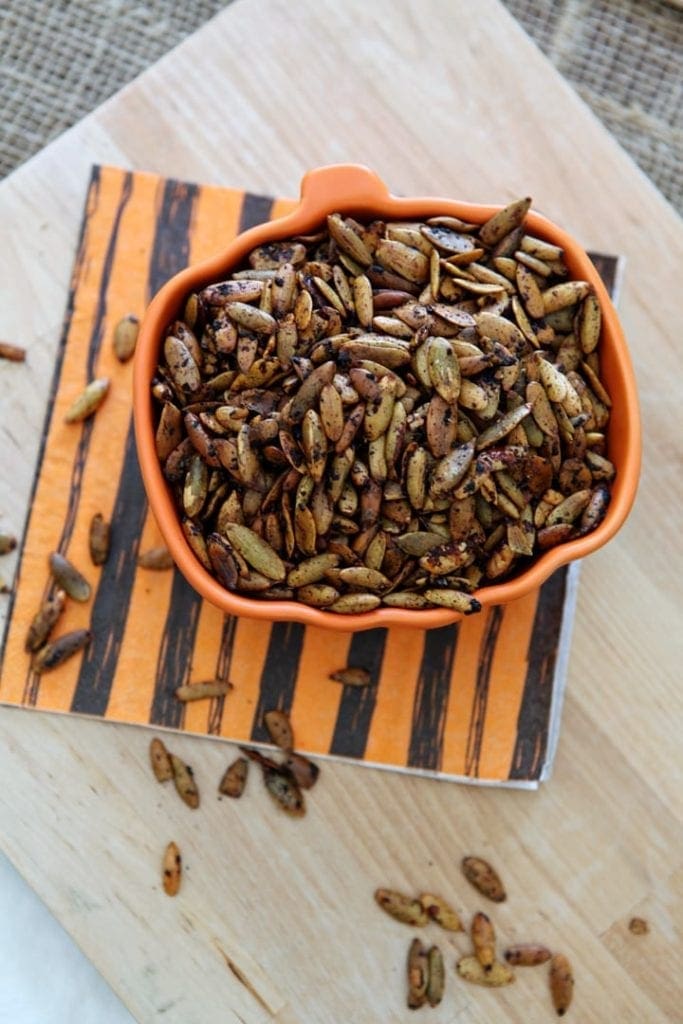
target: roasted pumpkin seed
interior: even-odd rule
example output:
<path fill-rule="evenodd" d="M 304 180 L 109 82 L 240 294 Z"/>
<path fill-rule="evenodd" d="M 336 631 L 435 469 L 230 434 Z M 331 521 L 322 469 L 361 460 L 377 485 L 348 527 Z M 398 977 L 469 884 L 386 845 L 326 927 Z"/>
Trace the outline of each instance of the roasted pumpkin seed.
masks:
<path fill-rule="evenodd" d="M 472 856 L 467 856 L 461 862 L 461 866 L 464 876 L 477 891 L 494 902 L 503 902 L 506 898 L 506 892 L 500 877 L 493 867 L 483 858 Z"/>
<path fill-rule="evenodd" d="M 139 318 L 134 314 L 130 313 L 121 318 L 114 328 L 113 341 L 114 353 L 119 361 L 124 363 L 131 359 L 134 354 L 136 346 L 140 323 Z"/>
<path fill-rule="evenodd" d="M 555 954 L 552 958 L 550 966 L 549 979 L 553 1005 L 558 1016 L 564 1016 L 569 1008 L 572 1000 L 574 985 L 574 979 L 572 967 L 567 957 L 562 954 Z"/>
<path fill-rule="evenodd" d="M 150 743 L 149 752 L 151 767 L 158 782 L 165 782 L 171 780 L 174 774 L 171 757 L 162 740 L 158 738 L 153 738 Z"/>
<path fill-rule="evenodd" d="M 413 1009 L 419 1008 L 427 1002 L 427 992 L 429 980 L 429 963 L 428 952 L 419 939 L 415 938 L 411 943 L 406 964 L 408 985 L 407 1004 L 408 1008 Z"/>
<path fill-rule="evenodd" d="M 8 361 L 17 362 L 24 362 L 26 357 L 26 351 L 23 347 L 0 341 L 0 359 L 4 359 Z"/>
<path fill-rule="evenodd" d="M 474 915 L 471 925 L 470 933 L 475 954 L 485 970 L 490 970 L 495 960 L 495 932 L 490 918 L 484 912 L 478 912 Z"/>
<path fill-rule="evenodd" d="M 110 382 L 106 377 L 92 380 L 73 401 L 66 413 L 64 418 L 66 423 L 81 422 L 94 414 L 103 402 L 109 390 Z"/>
<path fill-rule="evenodd" d="M 186 805 L 192 809 L 198 808 L 200 800 L 199 792 L 194 778 L 192 768 L 188 765 L 180 758 L 173 754 L 170 754 L 174 785 L 178 794 Z"/>
<path fill-rule="evenodd" d="M 428 981 L 426 994 L 428 1003 L 432 1007 L 439 1005 L 443 998 L 445 987 L 445 968 L 443 956 L 438 946 L 431 946 L 428 952 Z"/>
<path fill-rule="evenodd" d="M 247 779 L 249 763 L 247 759 L 243 757 L 239 757 L 229 765 L 220 781 L 218 789 L 221 794 L 237 799 L 242 795 Z"/>
<path fill-rule="evenodd" d="M 315 784 L 319 776 L 320 771 L 319 767 L 307 758 L 300 754 L 292 752 L 287 756 L 282 763 L 282 767 L 291 774 L 299 788 L 305 790 L 311 789 Z"/>
<path fill-rule="evenodd" d="M 371 682 L 371 676 L 368 670 L 361 667 L 348 666 L 331 674 L 329 678 L 348 686 L 355 687 L 363 687 L 368 686 Z"/>
<path fill-rule="evenodd" d="M 409 925 L 421 927 L 427 924 L 428 920 L 427 912 L 419 900 L 406 896 L 399 892 L 382 888 L 378 888 L 374 893 L 374 897 L 379 906 L 388 914 L 396 920 Z"/>
<path fill-rule="evenodd" d="M 175 842 L 170 842 L 167 846 L 164 852 L 162 868 L 162 879 L 164 891 L 167 895 L 172 897 L 176 896 L 180 889 L 182 878 L 182 860 L 179 848 Z"/>
<path fill-rule="evenodd" d="M 104 565 L 108 557 L 110 548 L 110 540 L 111 528 L 109 523 L 105 521 L 101 514 L 97 513 L 93 517 L 90 524 L 89 537 L 89 548 L 91 560 L 95 566 Z"/>
<path fill-rule="evenodd" d="M 644 918 L 638 917 L 634 917 L 630 919 L 628 926 L 629 930 L 632 934 L 640 936 L 649 933 L 649 924 Z"/>
<path fill-rule="evenodd" d="M 462 923 L 458 914 L 443 898 L 430 893 L 422 893 L 419 898 L 420 902 L 426 911 L 429 917 L 435 921 L 445 930 L 457 932 L 464 930 Z"/>
<path fill-rule="evenodd" d="M 548 948 L 540 944 L 534 943 L 518 943 L 507 948 L 504 954 L 505 960 L 512 966 L 536 966 L 544 963 L 551 959 L 552 953 Z"/>
<path fill-rule="evenodd" d="M 66 602 L 66 593 L 63 589 L 59 588 L 46 598 L 41 607 L 34 617 L 28 630 L 25 642 L 25 650 L 30 653 L 36 652 L 45 644 L 64 609 Z"/>
<path fill-rule="evenodd" d="M 502 987 L 515 981 L 515 975 L 507 965 L 499 961 L 494 961 L 487 970 L 476 956 L 464 956 L 456 964 L 458 974 L 469 982 L 489 987 Z"/>
<path fill-rule="evenodd" d="M 89 583 L 76 567 L 63 556 L 54 551 L 49 557 L 49 563 L 51 574 L 58 585 L 73 599 L 80 602 L 87 602 L 91 594 L 91 588 Z"/>
<path fill-rule="evenodd" d="M 172 556 L 166 547 L 161 546 L 149 549 L 138 556 L 137 565 L 143 568 L 158 571 L 165 571 L 173 568 L 174 564 Z"/>
<path fill-rule="evenodd" d="M 229 682 L 216 680 L 217 681 L 208 681 L 182 685 L 176 688 L 175 695 L 178 700 L 185 703 L 199 700 L 215 698 L 226 696 L 233 688 L 233 684 Z"/>
<path fill-rule="evenodd" d="M 17 546 L 17 539 L 13 535 L 2 533 L 0 533 L 0 555 L 4 555 L 13 551 Z"/>
<path fill-rule="evenodd" d="M 35 653 L 31 663 L 31 668 L 35 673 L 40 674 L 53 670 L 80 651 L 89 644 L 92 638 L 91 632 L 86 629 L 78 629 L 63 635 L 49 642 Z"/>
<path fill-rule="evenodd" d="M 278 709 L 274 709 L 264 713 L 264 724 L 272 742 L 281 749 L 288 753 L 292 752 L 294 744 L 292 727 L 288 715 L 283 711 Z"/>
<path fill-rule="evenodd" d="M 294 817 L 302 817 L 305 813 L 305 801 L 300 789 L 292 774 L 287 770 L 281 767 L 262 766 L 264 783 L 266 790 L 273 801 L 287 814 Z"/>

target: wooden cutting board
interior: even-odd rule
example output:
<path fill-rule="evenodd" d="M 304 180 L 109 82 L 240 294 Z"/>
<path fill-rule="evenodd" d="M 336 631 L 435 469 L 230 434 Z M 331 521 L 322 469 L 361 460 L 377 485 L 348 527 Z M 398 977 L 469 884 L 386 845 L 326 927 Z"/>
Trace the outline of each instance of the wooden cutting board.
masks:
<path fill-rule="evenodd" d="M 328 767 L 301 823 L 275 816 L 258 790 L 240 805 L 208 799 L 195 815 L 148 779 L 148 731 L 0 708 L 0 845 L 141 1021 L 354 1024 L 405 1021 L 403 965 L 410 932 L 375 910 L 371 894 L 377 884 L 442 892 L 468 913 L 480 908 L 456 867 L 463 853 L 480 852 L 498 863 L 511 897 L 493 916 L 502 941 L 535 938 L 568 952 L 577 968 L 574 1020 L 664 1023 L 679 1014 L 682 818 L 680 765 L 681 551 L 671 531 L 680 517 L 681 475 L 675 447 L 681 431 L 680 270 L 683 242 L 681 221 L 494 0 L 410 3 L 240 0 L 117 96 L 1 183 L 0 336 L 30 346 L 25 367 L 0 366 L 3 455 L 0 467 L 0 526 L 22 529 L 90 162 L 108 162 L 273 194 L 293 195 L 306 167 L 352 159 L 372 165 L 397 193 L 441 193 L 486 202 L 531 193 L 537 206 L 591 247 L 625 254 L 628 262 L 621 309 L 640 384 L 646 444 L 642 484 L 634 513 L 618 538 L 584 565 L 561 742 L 555 775 L 537 794 L 485 791 L 341 766 Z M 451 962 L 467 943 L 428 931 L 447 953 L 448 985 L 443 1005 L 428 1014 L 433 1023 L 552 1020 L 544 970 L 529 971 L 505 992 L 468 987 L 454 976 Z M 212 784 L 230 751 L 218 741 L 181 737 L 173 745 Z M 188 878 L 177 901 L 164 898 L 157 879 L 160 851 L 171 837 L 184 849 Z M 649 918 L 651 933 L 637 940 L 626 928 L 634 912 Z"/>

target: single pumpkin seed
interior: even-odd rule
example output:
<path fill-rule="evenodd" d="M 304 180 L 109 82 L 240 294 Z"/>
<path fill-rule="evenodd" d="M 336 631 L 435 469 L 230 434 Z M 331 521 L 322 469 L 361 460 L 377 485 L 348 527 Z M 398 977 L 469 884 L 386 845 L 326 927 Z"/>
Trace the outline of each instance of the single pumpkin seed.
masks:
<path fill-rule="evenodd" d="M 194 779 L 193 772 L 190 766 L 185 764 L 185 762 L 174 754 L 170 754 L 171 764 L 173 772 L 173 779 L 176 790 L 185 804 L 192 809 L 198 808 L 200 800 L 199 792 Z"/>
<path fill-rule="evenodd" d="M 428 968 L 427 1001 L 432 1008 L 440 1004 L 443 998 L 445 987 L 445 967 L 442 953 L 438 947 L 434 945 L 428 950 Z"/>
<path fill-rule="evenodd" d="M 374 897 L 379 906 L 388 914 L 396 920 L 412 926 L 422 927 L 428 923 L 428 915 L 420 901 L 393 890 L 379 888 L 374 892 Z"/>
<path fill-rule="evenodd" d="M 564 1016 L 569 1008 L 573 997 L 574 981 L 573 969 L 568 958 L 562 954 L 555 954 L 552 958 L 550 966 L 549 979 L 552 1001 L 558 1016 Z"/>
<path fill-rule="evenodd" d="M 116 357 L 120 362 L 124 363 L 128 361 L 134 354 L 136 346 L 140 323 L 139 319 L 135 314 L 129 313 L 119 320 L 114 329 L 113 340 L 113 346 Z"/>
<path fill-rule="evenodd" d="M 157 781 L 162 783 L 173 779 L 173 768 L 170 755 L 163 742 L 158 738 L 153 738 L 150 743 L 149 750 L 150 761 L 153 772 Z"/>
<path fill-rule="evenodd" d="M 494 902 L 502 902 L 506 900 L 506 892 L 499 875 L 489 862 L 480 857 L 468 856 L 461 860 L 461 868 L 466 879 L 478 892 Z"/>
<path fill-rule="evenodd" d="M 162 868 L 162 879 L 164 891 L 168 896 L 172 897 L 176 896 L 180 889 L 182 878 L 182 860 L 179 848 L 175 842 L 170 842 L 165 849 L 164 854 Z"/>
<path fill-rule="evenodd" d="M 531 204 L 531 198 L 527 197 L 513 202 L 498 211 L 481 226 L 478 233 L 481 242 L 487 246 L 493 246 L 509 233 L 522 225 Z"/>
<path fill-rule="evenodd" d="M 271 739 L 278 747 L 286 752 L 291 753 L 294 745 L 293 733 L 289 717 L 286 712 L 278 709 L 274 709 L 264 713 L 264 724 Z"/>
<path fill-rule="evenodd" d="M 504 955 L 506 961 L 512 966 L 536 966 L 547 962 L 552 956 L 551 951 L 546 947 L 537 943 L 519 943 L 511 946 L 506 949 Z"/>
<path fill-rule="evenodd" d="M 490 970 L 495 960 L 495 947 L 496 941 L 494 928 L 489 916 L 482 912 L 477 912 L 472 919 L 470 932 L 475 955 L 485 970 Z"/>
<path fill-rule="evenodd" d="M 234 688 L 232 683 L 225 681 L 208 681 L 182 685 L 176 688 L 175 693 L 176 698 L 184 703 L 193 702 L 198 700 L 216 698 L 225 696 Z"/>
<path fill-rule="evenodd" d="M 494 961 L 487 970 L 476 956 L 464 956 L 456 964 L 458 974 L 469 982 L 489 987 L 501 987 L 515 982 L 515 975 L 507 965 L 499 961 Z"/>
<path fill-rule="evenodd" d="M 480 611 L 482 606 L 478 600 L 473 596 L 457 590 L 449 589 L 443 589 L 429 588 L 424 591 L 424 598 L 431 603 L 441 607 L 445 607 L 463 614 L 468 615 L 473 614 Z"/>
<path fill-rule="evenodd" d="M 24 362 L 26 357 L 26 351 L 23 347 L 11 344 L 7 342 L 0 342 L 0 359 L 4 359 L 8 361 L 17 362 Z"/>
<path fill-rule="evenodd" d="M 66 602 L 66 593 L 63 589 L 58 588 L 46 598 L 30 624 L 25 641 L 25 650 L 30 653 L 36 652 L 45 644 L 64 609 Z"/>
<path fill-rule="evenodd" d="M 282 767 L 291 774 L 299 789 L 307 790 L 312 788 L 315 784 L 319 776 L 320 771 L 319 767 L 307 758 L 298 753 L 290 752 L 282 763 Z"/>
<path fill-rule="evenodd" d="M 103 402 L 109 390 L 110 382 L 108 378 L 99 378 L 90 382 L 72 402 L 65 415 L 65 423 L 81 422 L 94 414 Z"/>
<path fill-rule="evenodd" d="M 109 523 L 105 521 L 101 514 L 97 513 L 92 518 L 89 531 L 89 549 L 91 559 L 94 565 L 99 566 L 104 564 L 108 557 L 110 549 L 111 533 L 111 527 Z"/>
<path fill-rule="evenodd" d="M 287 770 L 279 766 L 274 767 L 262 766 L 264 785 L 270 797 L 284 812 L 293 817 L 302 817 L 305 813 L 305 801 L 302 793 L 292 774 Z"/>
<path fill-rule="evenodd" d="M 39 674 L 53 670 L 77 653 L 89 644 L 92 638 L 91 632 L 86 629 L 78 629 L 63 635 L 49 642 L 34 654 L 31 664 L 32 671 Z"/>
<path fill-rule="evenodd" d="M 80 602 L 87 602 L 91 594 L 91 588 L 89 583 L 76 567 L 63 556 L 54 551 L 49 557 L 49 565 L 52 576 L 58 585 L 73 599 Z"/>
<path fill-rule="evenodd" d="M 419 939 L 415 938 L 411 943 L 406 964 L 408 985 L 407 1004 L 408 1008 L 413 1009 L 422 1007 L 427 1001 L 427 992 L 429 980 L 429 959 L 427 950 Z"/>
<path fill-rule="evenodd" d="M 227 768 L 220 781 L 218 789 L 221 794 L 237 799 L 242 795 L 247 780 L 249 763 L 247 759 L 243 757 L 237 757 Z"/>
<path fill-rule="evenodd" d="M 4 555 L 13 551 L 17 546 L 17 540 L 15 536 L 4 533 L 0 533 L 0 555 Z"/>
<path fill-rule="evenodd" d="M 441 897 L 435 895 L 430 893 L 422 893 L 419 898 L 430 919 L 434 920 L 443 928 L 448 931 L 459 932 L 464 930 L 461 920 L 457 912 L 450 904 Z"/>
<path fill-rule="evenodd" d="M 280 582 L 286 578 L 286 569 L 281 559 L 273 549 L 257 534 L 247 527 L 239 524 L 229 523 L 226 527 L 226 535 L 231 544 L 253 568 L 268 578 Z"/>
<path fill-rule="evenodd" d="M 634 917 L 630 919 L 628 926 L 629 930 L 632 934 L 640 936 L 648 933 L 650 929 L 648 923 L 644 918 L 638 917 Z"/>

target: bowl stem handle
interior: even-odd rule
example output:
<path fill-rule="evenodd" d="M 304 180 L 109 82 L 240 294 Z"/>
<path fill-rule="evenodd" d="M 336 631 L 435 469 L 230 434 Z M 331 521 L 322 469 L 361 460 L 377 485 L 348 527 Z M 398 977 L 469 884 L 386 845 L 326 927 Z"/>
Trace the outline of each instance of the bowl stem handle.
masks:
<path fill-rule="evenodd" d="M 340 164 L 320 167 L 307 173 L 301 181 L 301 208 L 328 209 L 332 205 L 341 212 L 370 210 L 388 199 L 390 194 L 381 178 L 366 166 L 358 164 Z"/>

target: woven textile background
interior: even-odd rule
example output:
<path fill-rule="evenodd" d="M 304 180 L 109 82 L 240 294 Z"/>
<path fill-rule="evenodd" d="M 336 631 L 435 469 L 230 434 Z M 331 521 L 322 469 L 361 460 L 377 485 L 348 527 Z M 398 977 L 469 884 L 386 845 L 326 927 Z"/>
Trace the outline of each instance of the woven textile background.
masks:
<path fill-rule="evenodd" d="M 4 175 L 125 84 L 225 6 L 225 0 L 194 0 L 188 5 L 169 0 L 5 0 L 0 7 L 0 176 Z M 503 0 L 558 69 L 679 211 L 683 211 L 683 20 L 680 0 Z"/>

